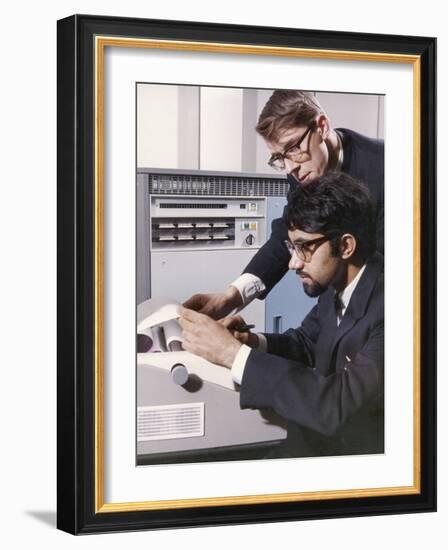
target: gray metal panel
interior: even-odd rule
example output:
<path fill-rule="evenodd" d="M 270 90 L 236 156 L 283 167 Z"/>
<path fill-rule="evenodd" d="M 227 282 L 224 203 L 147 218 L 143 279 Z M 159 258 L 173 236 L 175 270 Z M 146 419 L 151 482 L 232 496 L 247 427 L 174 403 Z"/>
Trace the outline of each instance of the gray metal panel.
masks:
<path fill-rule="evenodd" d="M 235 176 L 218 176 L 207 173 L 197 174 L 193 175 L 188 173 L 166 174 L 151 173 L 149 176 L 149 192 L 156 194 L 176 194 L 200 196 L 235 196 L 239 197 L 248 196 L 256 196 L 260 197 L 269 196 L 281 196 L 286 195 L 288 189 L 288 185 L 285 178 L 263 178 Z"/>
<path fill-rule="evenodd" d="M 195 86 L 179 86 L 178 91 L 178 129 L 178 167 L 186 169 L 198 169 L 199 167 L 199 105 L 200 98 L 199 87 Z"/>
<path fill-rule="evenodd" d="M 285 177 L 281 175 L 279 177 L 278 172 L 272 173 L 258 173 L 250 172 L 205 170 L 187 169 L 170 169 L 146 167 L 137 167 L 137 173 L 148 174 L 177 175 L 215 176 L 222 177 L 234 177 L 264 179 L 284 181 Z"/>
<path fill-rule="evenodd" d="M 256 171 L 256 149 L 255 128 L 257 121 L 257 90 L 251 89 L 245 89 L 243 92 L 243 110 L 242 139 L 242 169 L 247 172 L 252 171 Z"/>
<path fill-rule="evenodd" d="M 231 282 L 236 279 L 255 253 L 255 249 L 224 250 L 203 250 L 175 251 L 161 251 L 153 252 L 151 260 L 152 264 L 152 272 L 151 293 L 152 297 L 165 297 L 173 299 L 181 303 L 196 293 L 204 293 L 221 292 L 226 289 Z M 244 309 L 244 317 L 247 323 L 256 324 L 256 330 L 264 331 L 264 302 L 255 299 L 249 306 Z"/>
<path fill-rule="evenodd" d="M 271 290 L 266 299 L 266 316 L 265 320 L 266 332 L 270 333 L 277 332 L 283 332 L 290 328 L 295 328 L 299 326 L 306 315 L 316 303 L 316 299 L 309 298 L 303 291 L 303 287 L 294 271 L 290 270 L 276 286 Z M 267 199 L 267 230 L 270 235 L 271 224 L 273 220 L 282 216 L 283 210 L 287 202 L 285 197 L 281 197 L 273 198 L 271 197 Z"/>
<path fill-rule="evenodd" d="M 137 180 L 136 203 L 136 292 L 137 304 L 150 298 L 151 273 L 150 272 L 150 219 L 149 208 L 148 177 L 144 174 L 137 174 Z"/>
<path fill-rule="evenodd" d="M 271 441 L 285 438 L 284 422 L 273 415 L 265 418 L 258 410 L 241 410 L 239 404 L 239 392 L 230 390 L 207 382 L 203 382 L 198 378 L 192 381 L 184 387 L 174 384 L 169 373 L 154 366 L 138 366 L 137 383 L 137 406 L 145 406 L 194 403 L 203 402 L 205 409 L 205 427 L 204 436 L 193 437 L 155 441 L 141 441 L 137 443 L 137 455 L 156 453 L 192 450 Z"/>

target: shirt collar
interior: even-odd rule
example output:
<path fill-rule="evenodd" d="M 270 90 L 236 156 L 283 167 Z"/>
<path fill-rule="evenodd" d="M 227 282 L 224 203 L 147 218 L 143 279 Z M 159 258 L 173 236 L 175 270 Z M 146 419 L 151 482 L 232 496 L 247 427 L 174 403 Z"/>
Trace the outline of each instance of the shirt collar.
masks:
<path fill-rule="evenodd" d="M 348 306 L 352 295 L 366 267 L 365 263 L 354 279 L 344 289 L 339 295 L 339 299 L 341 303 L 342 308 L 342 312 L 344 312 Z"/>

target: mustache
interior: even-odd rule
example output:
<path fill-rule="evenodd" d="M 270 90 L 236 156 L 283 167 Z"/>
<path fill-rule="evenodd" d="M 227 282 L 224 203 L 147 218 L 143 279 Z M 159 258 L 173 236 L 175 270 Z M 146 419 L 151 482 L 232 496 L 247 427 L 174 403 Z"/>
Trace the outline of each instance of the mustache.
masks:
<path fill-rule="evenodd" d="M 311 277 L 307 273 L 301 270 L 296 270 L 296 274 L 300 277 Z"/>

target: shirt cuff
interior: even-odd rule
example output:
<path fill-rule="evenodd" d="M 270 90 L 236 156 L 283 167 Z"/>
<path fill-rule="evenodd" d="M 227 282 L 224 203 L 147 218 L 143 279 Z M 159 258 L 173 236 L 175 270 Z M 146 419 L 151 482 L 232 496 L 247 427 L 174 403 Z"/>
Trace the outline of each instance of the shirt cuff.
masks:
<path fill-rule="evenodd" d="M 243 344 L 238 351 L 236 355 L 233 363 L 231 369 L 231 375 L 234 382 L 241 385 L 242 380 L 247 359 L 251 351 L 251 347 L 247 346 L 248 345 Z"/>
<path fill-rule="evenodd" d="M 264 284 L 261 279 L 256 276 L 249 273 L 244 273 L 238 277 L 235 281 L 231 283 L 231 286 L 235 286 L 241 295 L 244 306 L 250 303 L 254 299 L 258 297 L 266 288 Z"/>
<path fill-rule="evenodd" d="M 257 333 L 258 339 L 258 344 L 257 349 L 262 352 L 267 352 L 267 346 L 268 348 L 267 340 L 266 336 L 262 333 Z"/>
<path fill-rule="evenodd" d="M 242 381 L 247 360 L 249 355 L 252 348 L 245 344 L 243 344 L 240 348 L 236 355 L 233 363 L 231 369 L 231 375 L 234 382 L 240 385 Z M 265 352 L 267 349 L 267 340 L 264 334 L 257 333 L 258 339 L 258 343 L 257 350 Z"/>

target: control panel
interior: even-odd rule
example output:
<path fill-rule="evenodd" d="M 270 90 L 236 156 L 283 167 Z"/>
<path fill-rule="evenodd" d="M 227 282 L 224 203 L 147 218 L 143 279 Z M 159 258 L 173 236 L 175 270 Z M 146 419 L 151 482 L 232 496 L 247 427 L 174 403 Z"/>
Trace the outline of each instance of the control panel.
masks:
<path fill-rule="evenodd" d="M 207 197 L 165 197 L 151 196 L 151 245 L 153 250 L 201 248 L 259 248 L 263 242 L 266 230 L 265 217 L 265 199 L 251 199 L 228 197 L 211 198 Z"/>

